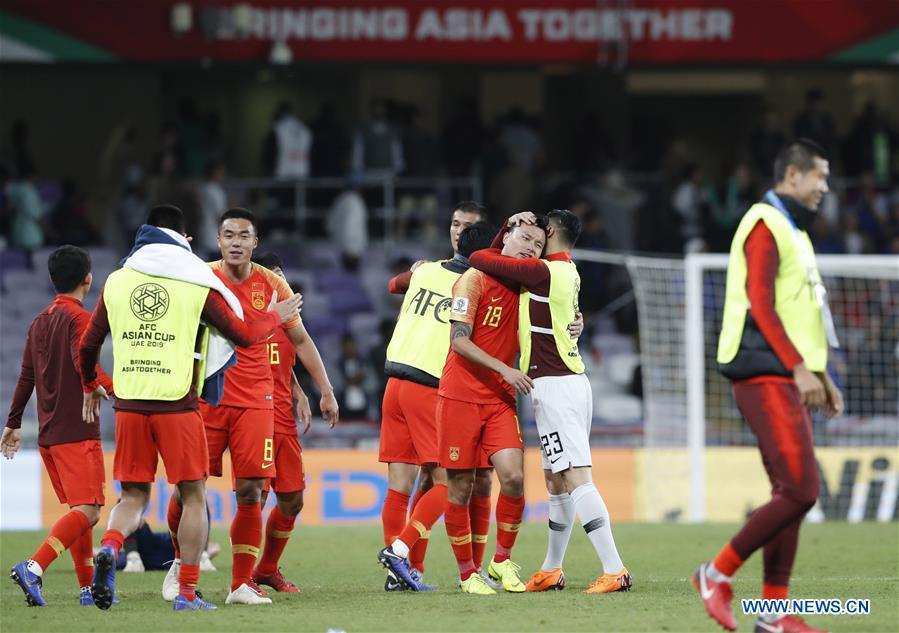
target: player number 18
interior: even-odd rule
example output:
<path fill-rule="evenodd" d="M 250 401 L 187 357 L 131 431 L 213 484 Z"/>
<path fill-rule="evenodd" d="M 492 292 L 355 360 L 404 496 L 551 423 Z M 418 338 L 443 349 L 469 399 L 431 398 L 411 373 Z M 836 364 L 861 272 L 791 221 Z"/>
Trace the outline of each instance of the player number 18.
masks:
<path fill-rule="evenodd" d="M 487 309 L 482 325 L 493 327 L 498 327 L 499 322 L 502 314 L 502 306 L 494 306 L 490 305 Z"/>

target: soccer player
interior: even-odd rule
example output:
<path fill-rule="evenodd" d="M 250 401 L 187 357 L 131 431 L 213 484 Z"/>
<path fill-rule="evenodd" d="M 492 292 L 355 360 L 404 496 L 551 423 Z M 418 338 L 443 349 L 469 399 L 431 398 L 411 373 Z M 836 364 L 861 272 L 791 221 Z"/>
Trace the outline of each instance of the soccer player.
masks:
<path fill-rule="evenodd" d="M 261 497 L 260 506 L 264 508 L 270 487 L 274 491 L 277 503 L 270 513 L 266 525 L 263 552 L 252 575 L 252 581 L 258 585 L 266 585 L 279 592 L 299 593 L 300 589 L 293 583 L 285 579 L 278 564 L 292 532 L 297 517 L 303 508 L 304 472 L 295 411 L 296 406 L 304 435 L 310 429 L 312 417 L 309 402 L 298 383 L 293 370 L 297 355 L 295 346 L 283 329 L 278 329 L 267 342 L 268 354 L 274 385 L 274 462 L 275 476 L 267 481 Z M 286 281 L 283 271 L 283 263 L 278 255 L 271 251 L 254 257 L 253 261 L 274 273 Z"/>
<path fill-rule="evenodd" d="M 209 450 L 209 471 L 212 476 L 222 476 L 222 456 L 225 449 L 230 451 L 237 498 L 237 511 L 231 525 L 232 561 L 231 589 L 225 604 L 270 604 L 271 600 L 253 586 L 252 577 L 262 539 L 261 495 L 266 479 L 276 476 L 274 436 L 274 386 L 267 342 L 260 341 L 250 346 L 240 346 L 237 350 L 238 363 L 226 372 L 223 396 L 217 407 L 203 401 L 201 408 Z M 271 298 L 293 294 L 285 280 L 250 259 L 259 242 L 254 213 L 244 208 L 232 208 L 223 213 L 220 220 L 218 241 L 223 259 L 209 264 L 215 274 L 239 299 L 245 315 L 251 317 L 262 313 Z M 320 407 L 324 420 L 332 427 L 338 422 L 338 408 L 334 393 L 318 351 L 302 324 L 298 313 L 281 326 L 321 393 Z M 176 497 L 169 505 L 169 525 L 174 534 L 178 522 Z M 280 532 L 288 532 L 296 517 L 279 513 Z M 172 583 L 164 582 L 164 596 Z"/>
<path fill-rule="evenodd" d="M 822 147 L 802 138 L 784 147 L 774 161 L 775 187 L 746 212 L 736 230 L 730 249 L 724 310 L 716 360 L 723 375 L 733 381 L 733 391 L 739 410 L 755 435 L 772 488 L 772 500 L 754 511 L 741 529 L 711 562 L 701 564 L 691 579 L 709 615 L 725 629 L 737 630 L 731 603 L 733 594 L 731 579 L 749 557 L 760 548 L 764 550 L 762 598 L 785 599 L 798 544 L 801 521 L 817 500 L 819 485 L 809 409 L 818 409 L 831 416 L 843 411 L 842 395 L 827 373 L 828 348 L 838 346 L 825 290 L 816 266 L 814 250 L 807 231 L 828 188 L 829 164 Z M 760 617 L 754 630 L 758 632 L 793 633 L 818 631 L 795 616 L 780 614 Z"/>
<path fill-rule="evenodd" d="M 68 245 L 54 250 L 48 260 L 49 275 L 57 293 L 54 301 L 33 320 L 26 339 L 21 369 L 0 444 L 4 457 L 11 460 L 21 445 L 21 420 L 24 409 L 33 391 L 37 390 L 37 407 L 39 427 L 38 442 L 40 454 L 59 502 L 70 506 L 70 511 L 54 523 L 45 541 L 28 560 L 18 563 L 12 568 L 10 576 L 21 587 L 30 606 L 45 606 L 42 590 L 42 574 L 65 549 L 70 550 L 81 592 L 80 603 L 88 606 L 93 604 L 89 589 L 93 573 L 92 528 L 97 523 L 104 500 L 105 475 L 99 423 L 85 424 L 80 415 L 82 399 L 81 381 L 77 363 L 79 342 L 91 316 L 81 305 L 92 284 L 91 262 L 87 251 Z M 112 380 L 97 366 L 99 382 L 107 396 L 112 393 Z"/>
<path fill-rule="evenodd" d="M 525 586 L 519 577 L 520 567 L 509 559 L 524 512 L 523 479 L 523 447 L 515 409 L 515 391 L 528 394 L 534 385 L 531 379 L 510 365 L 518 349 L 517 337 L 519 289 L 474 269 L 468 269 L 454 285 L 451 309 L 451 349 L 440 381 L 437 417 L 439 462 L 448 474 L 448 502 L 445 514 L 446 529 L 451 542 L 460 572 L 462 592 L 486 595 L 496 594 L 476 572 L 471 545 L 471 528 L 468 505 L 481 452 L 487 453 L 499 479 L 501 490 L 496 508 L 497 548 L 487 572 L 510 592 L 525 592 Z M 502 236 L 503 254 L 523 258 L 539 256 L 545 243 L 545 224 L 516 226 Z"/>
<path fill-rule="evenodd" d="M 543 451 L 543 465 L 549 498 L 549 525 L 547 554 L 541 567 L 527 583 L 527 591 L 542 591 L 565 588 L 565 580 L 562 565 L 576 514 L 602 563 L 603 573 L 587 588 L 586 593 L 605 593 L 630 590 L 632 581 L 620 558 L 612 534 L 608 508 L 593 482 L 589 438 L 592 419 L 592 393 L 575 340 L 565 327 L 578 313 L 579 274 L 569 255 L 581 231 L 581 221 L 568 210 L 552 210 L 546 217 L 548 227 L 544 259 L 519 259 L 503 256 L 497 246 L 472 255 L 472 266 L 489 274 L 521 285 L 519 329 L 520 367 L 533 381 L 534 387 L 530 394 Z M 533 214 L 526 212 L 510 217 L 507 225 L 534 224 L 537 219 Z"/>
<path fill-rule="evenodd" d="M 116 426 L 115 479 L 121 482 L 121 499 L 111 512 L 106 533 L 102 537 L 91 588 L 96 607 L 107 609 L 113 604 L 115 589 L 115 562 L 126 537 L 141 526 L 160 454 L 170 483 L 176 485 L 185 509 L 178 533 L 182 559 L 179 572 L 179 594 L 174 600 L 174 610 L 215 609 L 196 594 L 200 559 L 208 531 L 204 486 L 209 464 L 203 421 L 198 410 L 198 392 L 205 373 L 205 352 L 210 330 L 201 326 L 201 319 L 231 341 L 246 346 L 265 339 L 279 324 L 296 318 L 301 296 L 285 293 L 283 302 L 271 302 L 258 319 L 244 323 L 230 308 L 224 296 L 228 291 L 209 270 L 207 264 L 191 253 L 185 234 L 182 210 L 167 204 L 152 208 L 146 224 L 140 228 L 134 249 L 121 268 L 109 276 L 81 343 L 79 362 L 85 390 L 83 414 L 88 422 L 95 418 L 98 394 L 95 365 L 104 338 L 111 332 L 113 341 Z M 155 270 L 159 276 L 138 271 L 136 267 Z"/>
<path fill-rule="evenodd" d="M 453 241 L 455 254 L 451 260 L 422 263 L 413 272 L 407 285 L 408 289 L 388 348 L 385 369 L 389 377 L 383 403 L 379 460 L 388 464 L 389 487 L 382 514 L 386 547 L 379 554 L 379 559 L 389 572 L 384 590 L 401 590 L 407 587 L 417 591 L 432 590 L 422 580 L 424 552 L 432 525 L 443 513 L 447 500 L 446 471 L 438 465 L 436 414 L 439 378 L 443 370 L 450 344 L 448 316 L 453 285 L 469 267 L 468 256 L 474 251 L 488 246 L 495 229 L 485 222 L 477 222 L 460 231 Z M 405 523 L 406 509 L 419 465 L 423 478 L 434 484 L 422 494 L 414 507 L 409 522 Z M 417 550 L 413 568 L 406 564 L 413 548 Z M 464 214 L 457 206 L 454 217 Z"/>

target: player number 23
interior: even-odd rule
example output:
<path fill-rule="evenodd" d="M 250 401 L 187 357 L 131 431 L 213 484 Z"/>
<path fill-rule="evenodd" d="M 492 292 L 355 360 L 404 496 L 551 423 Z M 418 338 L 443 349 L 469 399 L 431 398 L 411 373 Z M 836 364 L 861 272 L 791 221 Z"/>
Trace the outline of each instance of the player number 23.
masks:
<path fill-rule="evenodd" d="M 544 453 L 548 457 L 555 455 L 561 454 L 563 450 L 558 432 L 553 432 L 546 435 L 541 435 L 540 437 Z M 552 441 L 552 446 L 549 445 Z"/>
<path fill-rule="evenodd" d="M 502 314 L 502 306 L 494 306 L 490 305 L 487 309 L 482 325 L 493 327 L 498 327 L 499 322 Z"/>

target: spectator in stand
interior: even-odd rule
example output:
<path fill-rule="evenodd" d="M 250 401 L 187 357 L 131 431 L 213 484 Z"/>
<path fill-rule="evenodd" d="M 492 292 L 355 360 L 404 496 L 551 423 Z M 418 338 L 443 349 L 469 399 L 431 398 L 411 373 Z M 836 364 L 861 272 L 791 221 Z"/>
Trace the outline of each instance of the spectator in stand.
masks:
<path fill-rule="evenodd" d="M 485 140 L 488 136 L 488 131 L 481 121 L 477 102 L 471 97 L 465 97 L 460 100 L 458 112 L 445 128 L 443 133 L 444 145 L 446 152 L 445 166 L 450 176 L 457 177 L 464 177 L 469 176 L 474 172 L 475 166 L 479 161 Z"/>
<path fill-rule="evenodd" d="M 43 219 L 45 212 L 44 206 L 34 182 L 34 166 L 24 162 L 21 164 L 22 174 L 7 188 L 8 201 L 13 213 L 12 230 L 12 246 L 25 252 L 29 269 L 33 269 L 33 252 L 44 245 L 44 236 Z"/>
<path fill-rule="evenodd" d="M 875 178 L 871 171 L 862 173 L 860 189 L 855 202 L 851 204 L 851 208 L 858 221 L 858 227 L 869 247 L 868 252 L 880 253 L 886 252 L 888 240 L 888 226 L 890 218 L 890 209 L 889 198 L 878 190 Z"/>
<path fill-rule="evenodd" d="M 134 241 L 137 230 L 146 218 L 149 207 L 146 190 L 143 180 L 143 172 L 139 165 L 131 165 L 124 175 L 124 183 L 115 200 L 113 213 L 120 236 L 122 249 L 127 253 Z"/>
<path fill-rule="evenodd" d="M 227 194 L 223 186 L 226 172 L 224 164 L 220 162 L 211 162 L 206 166 L 205 179 L 197 190 L 198 223 L 197 230 L 198 243 L 194 247 L 200 256 L 212 261 L 220 257 L 220 250 L 218 246 L 217 239 L 220 215 L 228 208 Z"/>
<path fill-rule="evenodd" d="M 359 352 L 357 341 L 351 333 L 345 333 L 342 339 L 339 368 L 342 380 L 342 387 L 339 402 L 341 412 L 345 419 L 363 419 L 368 418 L 369 396 L 365 389 L 366 377 L 366 361 Z"/>
<path fill-rule="evenodd" d="M 76 246 L 85 246 L 98 244 L 101 242 L 100 237 L 89 216 L 88 208 L 83 195 L 78 189 L 76 183 L 71 179 L 65 179 L 62 184 L 62 196 L 52 210 L 48 228 L 52 233 L 52 240 L 55 245 L 70 244 Z"/>
<path fill-rule="evenodd" d="M 263 160 L 265 172 L 276 178 L 283 179 L 302 179 L 308 177 L 310 172 L 309 153 L 313 140 L 312 132 L 294 115 L 293 106 L 287 101 L 282 101 L 275 112 L 270 130 L 265 140 L 263 151 Z"/>
<path fill-rule="evenodd" d="M 750 134 L 750 151 L 752 158 L 754 170 L 766 186 L 771 180 L 770 168 L 778 152 L 786 144 L 786 138 L 781 126 L 779 112 L 773 107 L 769 106 L 764 109 L 761 125 Z"/>
<path fill-rule="evenodd" d="M 885 186 L 889 183 L 891 172 L 897 165 L 897 154 L 899 154 L 899 140 L 896 133 L 888 124 L 883 114 L 872 100 L 865 104 L 862 113 L 855 122 L 851 133 L 845 144 L 845 154 L 848 176 L 857 176 L 864 172 L 871 172 L 877 185 Z"/>
<path fill-rule="evenodd" d="M 749 164 L 745 162 L 738 162 L 725 184 L 723 194 L 720 198 L 714 186 L 709 188 L 712 223 L 710 234 L 711 250 L 715 252 L 726 252 L 734 232 L 744 212 L 758 197 Z"/>
<path fill-rule="evenodd" d="M 588 201 L 591 208 L 599 214 L 608 249 L 625 251 L 634 251 L 636 246 L 636 233 L 637 213 L 644 200 L 643 194 L 629 185 L 621 168 L 611 168 L 600 177 L 596 177 L 593 183 L 579 190 L 577 195 Z M 590 243 L 590 236 L 585 234 L 586 243 Z M 578 244 L 583 248 L 583 240 Z"/>
<path fill-rule="evenodd" d="M 334 103 L 327 102 L 321 105 L 318 115 L 311 123 L 312 143 L 310 157 L 310 169 L 312 177 L 338 177 L 344 174 L 346 170 L 346 154 L 348 147 L 348 140 L 346 131 L 337 118 Z"/>
<path fill-rule="evenodd" d="M 351 271 L 358 270 L 359 260 L 366 251 L 368 244 L 368 209 L 364 199 L 356 187 L 343 191 L 334 201 L 326 221 L 326 226 L 330 239 L 335 246 L 340 249 L 344 268 Z"/>
<path fill-rule="evenodd" d="M 179 176 L 190 179 L 196 179 L 202 176 L 206 161 L 206 146 L 205 132 L 195 102 L 191 99 L 183 99 L 179 107 L 179 116 L 176 124 L 178 165 Z"/>
<path fill-rule="evenodd" d="M 836 134 L 832 116 L 825 108 L 824 102 L 825 96 L 821 89 L 813 88 L 806 93 L 804 109 L 797 115 L 793 122 L 793 138 L 808 138 L 819 144 L 829 155 L 833 153 L 836 139 Z"/>
<path fill-rule="evenodd" d="M 378 409 L 378 417 L 380 417 L 380 409 L 386 387 L 388 377 L 384 370 L 387 354 L 387 348 L 395 326 L 395 320 L 386 318 L 381 321 L 379 328 L 380 336 L 380 342 L 372 348 L 369 353 L 369 357 L 370 365 L 374 372 L 375 380 L 375 390 L 373 394 L 373 400 L 375 405 Z M 407 267 L 400 272 L 404 272 L 409 269 Z M 391 295 L 401 297 L 401 295 Z"/>
<path fill-rule="evenodd" d="M 352 173 L 357 177 L 395 176 L 404 170 L 403 150 L 401 138 L 389 121 L 387 115 L 387 103 L 381 99 L 373 99 L 369 105 L 369 118 L 356 132 L 353 143 L 352 156 Z"/>
<path fill-rule="evenodd" d="M 516 106 L 509 110 L 500 126 L 499 133 L 499 141 L 505 149 L 509 161 L 517 165 L 523 172 L 534 173 L 542 154 L 542 143 L 540 137 L 533 124 L 527 120 L 521 108 Z"/>
<path fill-rule="evenodd" d="M 701 251 L 705 249 L 705 241 L 703 237 L 703 213 L 706 202 L 706 195 L 703 187 L 704 175 L 702 168 L 697 163 L 690 163 L 684 168 L 681 181 L 673 193 L 671 200 L 671 206 L 678 215 L 681 221 L 680 233 L 683 245 L 683 252 L 688 253 Z"/>
<path fill-rule="evenodd" d="M 24 119 L 18 118 L 13 123 L 10 130 L 10 150 L 11 152 L 10 161 L 12 169 L 12 175 L 14 179 L 20 179 L 27 173 L 34 173 L 37 168 L 32 156 L 29 148 L 30 128 Z"/>
<path fill-rule="evenodd" d="M 436 178 L 441 171 L 442 153 L 439 141 L 432 133 L 420 125 L 420 110 L 415 106 L 410 104 L 405 110 L 405 124 L 403 129 L 404 177 L 426 180 Z M 398 218 L 397 237 L 404 240 L 407 235 L 410 221 L 415 220 L 420 226 L 425 241 L 433 241 L 436 236 L 436 218 L 438 202 L 434 184 L 422 184 L 403 188 L 398 194 Z"/>

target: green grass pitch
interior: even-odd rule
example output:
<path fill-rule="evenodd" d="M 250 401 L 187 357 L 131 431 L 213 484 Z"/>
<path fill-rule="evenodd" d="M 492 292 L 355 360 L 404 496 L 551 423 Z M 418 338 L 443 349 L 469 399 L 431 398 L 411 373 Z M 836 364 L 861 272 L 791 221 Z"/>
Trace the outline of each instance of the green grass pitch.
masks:
<path fill-rule="evenodd" d="M 226 532 L 219 530 L 212 536 L 224 544 L 224 551 L 215 561 L 220 571 L 201 575 L 200 587 L 220 608 L 217 612 L 176 613 L 160 598 L 161 572 L 117 575 L 117 595 L 122 602 L 107 612 L 78 606 L 71 558 L 65 553 L 44 576 L 46 608 L 27 608 L 20 589 L 9 580 L 2 581 L 0 627 L 4 633 L 50 631 L 326 631 L 330 629 L 350 631 L 721 631 L 706 615 L 687 579 L 698 562 L 708 559 L 735 530 L 733 525 L 614 525 L 617 544 L 636 584 L 630 593 L 595 596 L 580 593 L 599 571 L 594 553 L 580 528 L 574 531 L 565 566 L 569 586 L 562 592 L 485 597 L 461 595 L 455 587 L 455 567 L 442 524 L 435 526 L 427 561 L 426 579 L 441 589 L 435 594 L 384 593 L 384 573 L 375 560 L 381 541 L 379 527 L 298 527 L 282 562 L 285 575 L 303 587 L 300 595 L 274 595 L 273 606 L 224 606 L 230 564 Z M 835 631 L 898 631 L 899 623 L 899 531 L 896 524 L 838 524 L 804 525 L 792 587 L 793 598 L 869 598 L 872 612 L 866 616 L 812 616 L 808 622 Z M 528 576 L 543 560 L 546 527 L 527 523 L 520 535 L 514 557 Z M 36 532 L 0 534 L 0 556 L 4 570 L 32 553 L 45 534 Z M 758 598 L 760 583 L 760 556 L 756 554 L 740 572 L 735 583 L 736 598 Z M 751 631 L 754 617 L 742 615 L 734 601 L 740 630 Z"/>

